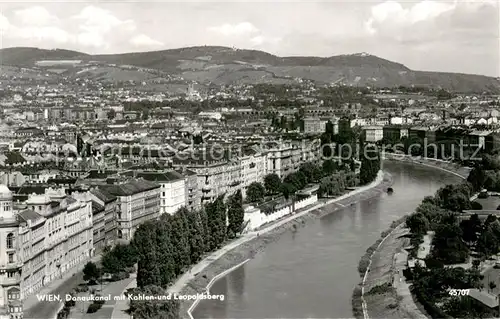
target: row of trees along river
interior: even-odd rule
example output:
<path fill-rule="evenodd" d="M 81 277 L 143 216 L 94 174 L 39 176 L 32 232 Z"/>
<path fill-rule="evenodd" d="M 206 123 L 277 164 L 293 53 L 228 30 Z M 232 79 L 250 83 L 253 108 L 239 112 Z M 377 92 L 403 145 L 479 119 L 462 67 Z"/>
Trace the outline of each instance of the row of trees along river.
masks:
<path fill-rule="evenodd" d="M 167 288 L 182 274 L 208 254 L 220 248 L 241 234 L 244 223 L 244 203 L 241 192 L 237 192 L 230 196 L 220 196 L 213 202 L 207 204 L 200 210 L 192 212 L 183 207 L 173 215 L 163 214 L 159 220 L 146 222 L 138 227 L 130 244 L 126 245 L 118 245 L 111 249 L 106 249 L 99 265 L 88 263 L 84 271 L 85 279 L 91 282 L 99 281 L 103 274 L 109 274 L 117 280 L 129 277 L 130 268 L 137 264 L 137 288 L 130 290 L 129 294 L 162 295 L 167 294 Z M 247 190 L 247 202 L 259 204 L 265 213 L 271 214 L 276 208 L 276 202 L 283 201 L 290 203 L 299 196 L 298 191 L 308 186 L 319 185 L 319 195 L 323 197 L 335 196 L 346 192 L 346 188 L 371 182 L 375 179 L 380 168 L 380 161 L 377 150 L 374 146 L 371 150 L 373 154 L 368 158 L 362 158 L 359 177 L 354 172 L 355 164 L 354 160 L 337 161 L 327 160 L 320 164 L 309 162 L 302 164 L 298 171 L 287 176 L 282 181 L 276 173 L 265 176 L 264 183 L 252 183 Z M 177 300 L 165 301 L 131 301 L 129 312 L 136 319 L 165 318 L 179 318 L 179 304 Z"/>
<path fill-rule="evenodd" d="M 425 260 L 426 267 L 416 264 L 413 270 L 407 269 L 404 274 L 412 283 L 412 290 L 416 298 L 433 318 L 487 318 L 496 317 L 497 311 L 468 296 L 454 296 L 449 293 L 449 289 L 469 289 L 474 288 L 492 290 L 497 286 L 494 282 L 484 282 L 484 276 L 480 274 L 480 266 L 486 260 L 500 252 L 500 223 L 494 215 L 489 215 L 483 223 L 477 215 L 460 221 L 459 214 L 468 209 L 481 209 L 481 205 L 470 202 L 471 196 L 486 187 L 491 190 L 498 190 L 500 171 L 500 163 L 498 154 L 489 155 L 484 153 L 482 160 L 470 173 L 466 182 L 456 185 L 448 185 L 438 190 L 435 196 L 426 197 L 414 213 L 407 218 L 406 223 L 411 232 L 411 241 L 414 248 L 410 255 L 416 257 L 419 245 L 427 231 L 435 231 L 431 252 Z M 469 264 L 469 267 L 450 267 L 456 264 Z"/>

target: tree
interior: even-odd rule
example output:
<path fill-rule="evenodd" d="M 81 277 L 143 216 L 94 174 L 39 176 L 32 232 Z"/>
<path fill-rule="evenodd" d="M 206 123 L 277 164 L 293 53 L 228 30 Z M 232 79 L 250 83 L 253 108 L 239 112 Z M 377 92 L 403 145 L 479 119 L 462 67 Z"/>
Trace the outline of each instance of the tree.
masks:
<path fill-rule="evenodd" d="M 297 190 L 294 184 L 290 183 L 283 183 L 281 186 L 281 192 L 285 199 L 289 199 L 291 195 L 295 194 L 295 193 Z"/>
<path fill-rule="evenodd" d="M 306 186 L 307 182 L 307 178 L 306 177 L 302 172 L 298 171 L 299 172 L 292 173 L 286 176 L 283 181 L 283 184 L 288 184 L 293 185 L 294 190 L 292 193 L 296 192 L 298 190 L 302 189 Z"/>
<path fill-rule="evenodd" d="M 473 214 L 469 219 L 471 229 L 476 233 L 480 232 L 482 229 L 482 224 L 480 219 L 478 215 L 477 214 Z"/>
<path fill-rule="evenodd" d="M 176 251 L 176 247 L 174 247 L 171 238 L 172 227 L 171 222 L 172 216 L 165 213 L 157 224 L 156 231 L 156 240 L 157 254 L 159 262 L 160 282 L 158 285 L 164 288 L 168 287 L 176 275 L 176 268 L 174 264 L 174 254 Z"/>
<path fill-rule="evenodd" d="M 136 319 L 149 319 L 153 318 L 158 319 L 177 319 L 180 315 L 180 305 L 178 300 L 160 300 L 157 298 L 150 298 L 153 300 L 136 300 L 136 298 L 130 298 L 130 306 L 128 312 Z M 154 285 L 150 285 L 143 288 L 134 288 L 128 293 L 132 295 L 161 296 L 168 295 L 168 292 L 162 288 Z"/>
<path fill-rule="evenodd" d="M 489 227 L 483 231 L 479 237 L 478 240 L 476 249 L 482 258 L 486 258 L 498 252 L 498 244 L 497 239 L 491 228 L 492 227 Z"/>
<path fill-rule="evenodd" d="M 132 245 L 120 244 L 119 244 L 114 247 L 113 252 L 117 257 L 120 261 L 124 267 L 132 267 L 137 261 L 137 255 Z"/>
<path fill-rule="evenodd" d="M 462 238 L 462 231 L 458 225 L 454 224 L 442 224 L 437 227 L 433 241 L 433 247 L 432 254 L 436 259 L 440 260 L 445 264 L 450 264 L 463 263 L 469 255 L 469 251 Z"/>
<path fill-rule="evenodd" d="M 105 250 L 101 259 L 102 269 L 103 273 L 113 274 L 117 274 L 124 271 L 128 267 L 132 267 L 138 260 L 138 255 L 133 245 L 118 244 L 111 250 L 107 249 Z"/>
<path fill-rule="evenodd" d="M 191 257 L 189 237 L 189 230 L 187 226 L 187 216 L 188 210 L 184 207 L 182 207 L 174 214 L 170 220 L 171 228 L 171 238 L 173 248 L 174 246 L 173 255 L 173 262 L 175 270 L 175 274 L 177 275 L 181 274 L 185 266 L 187 266 L 191 264 L 190 256 Z"/>
<path fill-rule="evenodd" d="M 361 184 L 367 184 L 372 182 L 376 177 L 380 169 L 380 160 L 379 156 L 378 151 L 375 147 L 367 146 L 365 152 L 361 158 L 361 161 L 360 176 L 359 176 Z"/>
<path fill-rule="evenodd" d="M 93 282 L 97 281 L 100 276 L 100 271 L 96 264 L 90 261 L 85 264 L 83 271 L 83 279 L 86 281 Z"/>
<path fill-rule="evenodd" d="M 479 192 L 482 188 L 486 180 L 486 175 L 484 169 L 480 167 L 476 167 L 472 169 L 472 170 L 469 174 L 467 181 L 472 184 L 474 190 Z"/>
<path fill-rule="evenodd" d="M 257 182 L 252 182 L 248 187 L 246 193 L 246 197 L 248 201 L 252 203 L 254 202 L 258 202 L 264 199 L 265 194 L 266 190 L 264 186 L 261 183 Z"/>
<path fill-rule="evenodd" d="M 281 184 L 281 180 L 277 174 L 269 174 L 265 176 L 264 180 L 264 184 L 265 188 L 269 194 L 275 194 L 279 192 L 280 190 Z"/>
<path fill-rule="evenodd" d="M 147 221 L 139 226 L 136 231 L 132 240 L 134 247 L 138 254 L 137 286 L 141 288 L 150 285 L 161 285 L 161 280 L 160 269 L 159 267 L 160 263 L 157 252 L 156 224 L 151 221 Z"/>
<path fill-rule="evenodd" d="M 311 162 L 307 162 L 303 164 L 302 164 L 299 170 L 299 171 L 303 173 L 306 179 L 306 183 L 310 183 L 317 182 L 321 179 L 323 172 L 321 168 L 317 165 L 316 165 Z"/>
<path fill-rule="evenodd" d="M 205 245 L 204 241 L 205 235 L 203 226 L 203 222 L 201 216 L 198 211 L 188 211 L 187 216 L 189 228 L 189 237 L 190 249 L 191 259 L 190 257 L 191 263 L 199 261 L 205 251 Z"/>
<path fill-rule="evenodd" d="M 417 235 L 421 235 L 426 234 L 429 229 L 429 222 L 426 217 L 422 214 L 421 213 L 417 213 L 409 216 L 406 220 L 406 226 L 410 229 L 411 233 Z"/>
<path fill-rule="evenodd" d="M 244 220 L 244 213 L 242 195 L 240 190 L 239 190 L 229 198 L 229 202 L 227 214 L 228 216 L 228 234 L 232 237 L 236 236 L 236 234 L 240 233 L 242 229 L 241 230 Z"/>
<path fill-rule="evenodd" d="M 102 268 L 104 273 L 112 274 L 116 274 L 124 270 L 124 267 L 119 258 L 112 251 L 108 253 L 103 255 L 101 259 Z"/>
<path fill-rule="evenodd" d="M 225 239 L 227 231 L 226 230 L 226 208 L 222 196 L 219 196 L 215 201 L 206 205 L 206 209 L 208 224 L 207 222 L 209 237 L 209 249 L 214 250 L 220 248 Z"/>
<path fill-rule="evenodd" d="M 471 244 L 477 241 L 477 233 L 473 226 L 472 225 L 470 220 L 462 220 L 460 223 L 460 227 L 462 230 L 463 235 L 462 236 L 464 241 L 470 244 Z"/>

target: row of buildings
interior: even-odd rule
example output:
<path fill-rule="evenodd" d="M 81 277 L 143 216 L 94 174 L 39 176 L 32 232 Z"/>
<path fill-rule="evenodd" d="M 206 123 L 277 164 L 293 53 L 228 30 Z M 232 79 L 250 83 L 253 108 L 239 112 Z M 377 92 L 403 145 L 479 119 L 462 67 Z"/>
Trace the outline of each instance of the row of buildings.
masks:
<path fill-rule="evenodd" d="M 319 160 L 319 143 L 309 139 L 308 142 L 276 142 L 271 145 L 250 147 L 241 154 L 219 158 L 201 157 L 173 158 L 169 168 L 143 167 L 104 169 L 93 169 L 64 177 L 60 175 L 65 169 L 46 168 L 34 170 L 33 165 L 11 167 L 3 171 L 0 180 L 11 186 L 0 185 L 0 310 L 14 318 L 22 317 L 22 300 L 77 266 L 81 265 L 105 247 L 130 240 L 138 226 L 146 221 L 155 219 L 164 214 L 173 214 L 183 206 L 189 209 L 198 209 L 204 204 L 223 194 L 230 194 L 240 190 L 245 194 L 245 189 L 253 182 L 262 182 L 266 174 L 274 173 L 282 177 L 298 170 L 302 162 Z"/>

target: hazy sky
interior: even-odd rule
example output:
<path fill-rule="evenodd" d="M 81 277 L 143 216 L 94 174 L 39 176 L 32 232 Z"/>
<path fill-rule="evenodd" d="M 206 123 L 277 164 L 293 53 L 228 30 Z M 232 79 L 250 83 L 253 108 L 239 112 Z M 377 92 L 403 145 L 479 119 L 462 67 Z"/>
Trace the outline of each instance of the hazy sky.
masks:
<path fill-rule="evenodd" d="M 310 55 L 327 56 L 351 53 L 365 52 L 404 64 L 413 69 L 472 73 L 500 76 L 500 21 L 499 0 L 455 1 L 353 1 L 344 0 L 316 2 L 312 1 L 241 1 L 234 0 L 223 2 L 199 1 L 170 2 L 166 1 L 75 1 L 27 2 L 20 0 L 0 1 L 0 47 L 25 46 L 73 49 L 89 53 L 110 53 L 155 50 L 197 45 L 220 45 L 263 50 L 280 56 L 297 55 Z"/>

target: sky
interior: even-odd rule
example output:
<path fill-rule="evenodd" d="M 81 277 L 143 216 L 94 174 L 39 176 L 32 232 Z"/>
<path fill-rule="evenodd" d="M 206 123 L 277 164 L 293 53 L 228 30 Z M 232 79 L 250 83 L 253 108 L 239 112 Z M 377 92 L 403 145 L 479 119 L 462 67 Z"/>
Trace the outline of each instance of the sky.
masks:
<path fill-rule="evenodd" d="M 203 1 L 80 1 L 72 0 L 44 2 L 28 2 L 20 0 L 0 1 L 0 47 L 29 46 L 52 49 L 57 48 L 71 49 L 87 53 L 115 53 L 159 50 L 200 45 L 218 45 L 261 50 L 281 56 L 328 56 L 364 52 L 404 64 L 413 70 L 456 72 L 500 76 L 500 0 L 470 0 L 376 1 L 372 0 L 300 1 L 246 1 L 230 0 L 223 2 Z"/>

